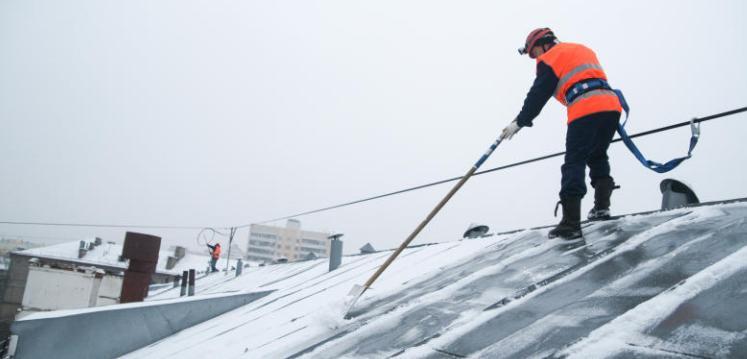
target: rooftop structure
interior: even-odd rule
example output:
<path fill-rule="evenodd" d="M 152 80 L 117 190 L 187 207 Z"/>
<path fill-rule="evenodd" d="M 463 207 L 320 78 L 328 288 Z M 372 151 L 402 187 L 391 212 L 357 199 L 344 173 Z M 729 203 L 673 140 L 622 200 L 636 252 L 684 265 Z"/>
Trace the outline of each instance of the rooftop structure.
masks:
<path fill-rule="evenodd" d="M 127 268 L 127 261 L 120 258 L 122 253 L 123 245 L 113 242 L 109 242 L 103 243 L 95 247 L 95 249 L 87 250 L 84 256 L 79 257 L 80 242 L 67 242 L 55 245 L 24 250 L 12 253 L 15 255 L 60 260 L 87 266 L 96 266 L 104 269 L 108 268 L 119 269 L 123 270 Z M 168 250 L 161 250 L 156 270 L 156 274 L 180 275 L 182 271 L 190 268 L 205 269 L 209 260 L 209 256 L 207 254 L 203 256 L 186 251 L 182 251 L 182 257 L 169 268 L 168 263 L 168 258 L 175 255 L 179 247 Z"/>
<path fill-rule="evenodd" d="M 121 257 L 124 246 L 111 241 L 104 243 L 101 239 L 97 238 L 89 241 L 69 242 L 19 251 L 11 252 L 11 261 L 2 295 L 2 300 L 0 304 L 0 335 L 7 334 L 9 326 L 24 305 L 24 300 L 28 303 L 28 298 L 24 299 L 30 271 L 30 260 L 34 260 L 36 266 L 68 270 L 78 270 L 82 267 L 88 268 L 94 267 L 104 273 L 122 277 L 128 266 L 128 261 Z M 170 283 L 185 270 L 193 268 L 204 272 L 208 265 L 209 257 L 187 253 L 183 247 L 177 247 L 171 250 L 160 250 L 158 261 L 155 272 L 151 277 L 152 283 Z"/>
<path fill-rule="evenodd" d="M 364 282 L 389 256 L 390 251 L 344 257 L 341 267 L 328 273 L 325 260 L 281 264 L 249 269 L 245 275 L 231 280 L 206 278 L 212 284 L 198 286 L 198 295 L 243 290 L 276 290 L 268 296 L 124 356 L 128 358 L 200 358 L 205 356 L 242 355 L 253 358 L 276 357 L 399 357 L 412 358 L 568 356 L 572 358 L 634 357 L 747 357 L 747 215 L 747 202 L 691 207 L 585 224 L 585 242 L 572 246 L 546 238 L 548 228 L 489 235 L 480 238 L 408 247 L 354 307 L 351 320 L 342 319 L 345 296 L 352 285 Z M 163 293 L 165 299 L 179 293 Z"/>

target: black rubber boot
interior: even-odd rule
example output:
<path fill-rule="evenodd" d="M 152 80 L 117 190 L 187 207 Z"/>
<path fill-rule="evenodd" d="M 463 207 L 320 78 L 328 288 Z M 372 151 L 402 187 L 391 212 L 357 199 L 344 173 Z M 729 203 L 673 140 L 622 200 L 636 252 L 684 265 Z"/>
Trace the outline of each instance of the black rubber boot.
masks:
<path fill-rule="evenodd" d="M 581 198 L 562 198 L 559 203 L 562 207 L 563 216 L 560 223 L 553 229 L 549 232 L 548 236 L 550 239 L 559 237 L 565 240 L 575 240 L 583 237 L 580 225 L 581 202 Z"/>
<path fill-rule="evenodd" d="M 620 187 L 615 185 L 614 180 L 610 177 L 602 178 L 592 181 L 592 185 L 595 189 L 594 199 L 594 206 L 588 214 L 588 220 L 605 220 L 610 218 L 610 200 L 613 190 Z"/>

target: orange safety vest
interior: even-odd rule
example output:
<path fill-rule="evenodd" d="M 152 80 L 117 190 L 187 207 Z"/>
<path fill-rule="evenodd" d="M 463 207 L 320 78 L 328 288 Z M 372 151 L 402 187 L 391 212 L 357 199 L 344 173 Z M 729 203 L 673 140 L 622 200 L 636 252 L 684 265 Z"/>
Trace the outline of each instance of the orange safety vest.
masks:
<path fill-rule="evenodd" d="M 605 89 L 592 90 L 577 97 L 572 103 L 568 104 L 565 97 L 566 93 L 572 86 L 580 81 L 588 79 L 599 79 L 608 80 L 594 52 L 583 45 L 571 43 L 559 43 L 537 58 L 537 62 L 541 61 L 550 67 L 559 80 L 553 96 L 562 104 L 567 107 L 568 124 L 577 119 L 594 113 L 610 111 L 623 112 L 620 102 L 615 92 Z"/>
<path fill-rule="evenodd" d="M 218 245 L 216 245 L 212 253 L 212 258 L 216 259 L 220 258 L 221 251 L 221 247 Z"/>

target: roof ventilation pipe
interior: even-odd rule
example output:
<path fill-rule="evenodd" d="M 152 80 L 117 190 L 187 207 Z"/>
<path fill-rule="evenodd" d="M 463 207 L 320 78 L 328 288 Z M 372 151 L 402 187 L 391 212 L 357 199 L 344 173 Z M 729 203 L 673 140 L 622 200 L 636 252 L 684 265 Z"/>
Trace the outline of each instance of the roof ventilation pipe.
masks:
<path fill-rule="evenodd" d="M 186 248 L 182 246 L 176 246 L 174 250 L 174 257 L 178 260 L 184 258 L 186 253 Z"/>
<path fill-rule="evenodd" d="M 240 257 L 237 261 L 236 265 L 235 276 L 237 277 L 241 275 L 243 270 L 244 264 L 241 258 Z"/>
<path fill-rule="evenodd" d="M 121 256 L 129 260 L 128 267 L 125 273 L 123 280 L 120 298 L 120 303 L 137 302 L 141 302 L 147 295 L 152 274 L 155 272 L 159 256 L 161 242 L 161 238 L 156 236 L 146 234 L 130 232 L 126 232 L 124 244 Z"/>
<path fill-rule="evenodd" d="M 176 257 L 172 256 L 168 256 L 167 258 L 166 269 L 169 270 L 173 269 L 176 265 L 179 259 Z"/>
<path fill-rule="evenodd" d="M 329 270 L 330 272 L 336 269 L 340 266 L 343 248 L 343 242 L 339 239 L 344 235 L 340 233 L 327 237 L 331 240 L 330 247 Z"/>
<path fill-rule="evenodd" d="M 83 258 L 86 254 L 88 250 L 86 241 L 81 240 L 79 245 L 78 258 Z"/>

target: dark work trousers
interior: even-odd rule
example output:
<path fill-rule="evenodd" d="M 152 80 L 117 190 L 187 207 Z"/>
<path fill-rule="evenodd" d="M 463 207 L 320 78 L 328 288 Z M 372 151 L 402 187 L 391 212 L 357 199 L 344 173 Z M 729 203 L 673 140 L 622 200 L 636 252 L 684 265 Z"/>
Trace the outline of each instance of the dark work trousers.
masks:
<path fill-rule="evenodd" d="M 593 186 L 597 179 L 610 177 L 610 166 L 608 160 L 607 151 L 618 125 L 620 116 L 620 112 L 601 112 L 582 117 L 571 122 L 568 126 L 566 141 L 566 148 L 565 161 L 561 168 L 562 177 L 561 182 L 560 198 L 582 198 L 586 193 L 587 189 L 585 183 L 585 169 L 587 165 L 590 169 L 590 176 Z"/>

